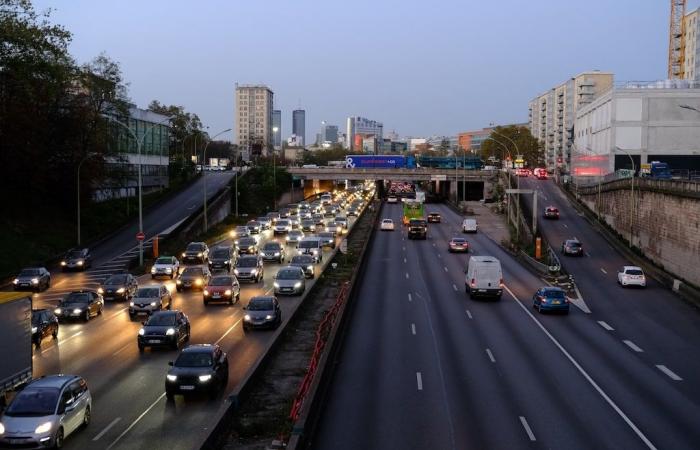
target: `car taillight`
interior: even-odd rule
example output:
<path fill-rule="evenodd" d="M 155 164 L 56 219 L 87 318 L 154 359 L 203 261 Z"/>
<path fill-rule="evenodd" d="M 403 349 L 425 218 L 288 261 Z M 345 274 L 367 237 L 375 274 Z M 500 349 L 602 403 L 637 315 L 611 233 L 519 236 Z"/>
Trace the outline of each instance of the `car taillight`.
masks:
<path fill-rule="evenodd" d="M 472 278 L 471 283 L 471 287 L 476 287 L 476 283 L 474 278 Z"/>
<path fill-rule="evenodd" d="M 500 283 L 499 283 L 501 288 L 505 287 L 504 286 L 504 282 L 502 278 L 500 279 Z"/>
<path fill-rule="evenodd" d="M 547 299 L 547 298 L 543 296 L 540 296 L 538 297 L 541 302 L 546 303 Z"/>

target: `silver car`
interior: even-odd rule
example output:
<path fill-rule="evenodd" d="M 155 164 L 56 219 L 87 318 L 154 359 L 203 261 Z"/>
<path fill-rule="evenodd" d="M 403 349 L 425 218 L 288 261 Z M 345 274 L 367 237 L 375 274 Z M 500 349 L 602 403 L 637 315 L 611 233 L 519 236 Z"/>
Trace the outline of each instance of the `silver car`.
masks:
<path fill-rule="evenodd" d="M 129 305 L 129 314 L 131 318 L 137 315 L 149 315 L 155 311 L 172 308 L 172 298 L 170 293 L 165 285 L 149 285 L 151 286 L 140 287 L 136 292 Z"/>
<path fill-rule="evenodd" d="M 300 230 L 291 230 L 286 237 L 286 240 L 287 244 L 292 244 L 297 245 L 304 237 L 304 233 Z"/>
<path fill-rule="evenodd" d="M 80 428 L 89 425 L 91 418 L 91 396 L 86 382 L 83 378 L 73 375 L 49 375 L 30 382 L 23 390 L 19 391 L 0 418 L 0 447 L 7 448 L 62 448 L 65 438 Z"/>
<path fill-rule="evenodd" d="M 287 266 L 280 269 L 275 276 L 273 285 L 275 294 L 301 295 L 305 290 L 305 274 L 302 268 L 295 266 Z"/>

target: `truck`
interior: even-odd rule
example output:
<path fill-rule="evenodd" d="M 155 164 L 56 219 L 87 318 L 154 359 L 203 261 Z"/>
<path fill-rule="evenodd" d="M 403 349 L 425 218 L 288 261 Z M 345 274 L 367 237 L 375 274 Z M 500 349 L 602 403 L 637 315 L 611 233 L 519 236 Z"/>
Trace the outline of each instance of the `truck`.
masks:
<path fill-rule="evenodd" d="M 392 155 L 376 155 L 366 154 L 364 155 L 350 155 L 346 156 L 345 163 L 345 168 L 379 168 L 383 169 L 394 168 L 407 168 L 411 169 L 416 167 L 414 156 Z"/>
<path fill-rule="evenodd" d="M 403 204 L 403 224 L 407 226 L 411 219 L 425 218 L 425 213 L 424 209 L 423 202 L 411 199 L 404 199 Z"/>
<path fill-rule="evenodd" d="M 31 323 L 32 307 L 32 301 L 31 294 L 18 292 L 0 292 L 0 362 L 0 405 L 4 405 L 8 393 L 22 386 L 32 379 L 32 327 Z"/>
<path fill-rule="evenodd" d="M 667 163 L 658 161 L 653 161 L 648 164 L 641 164 L 640 172 L 640 176 L 645 177 L 649 177 L 655 179 L 672 179 L 671 173 Z"/>

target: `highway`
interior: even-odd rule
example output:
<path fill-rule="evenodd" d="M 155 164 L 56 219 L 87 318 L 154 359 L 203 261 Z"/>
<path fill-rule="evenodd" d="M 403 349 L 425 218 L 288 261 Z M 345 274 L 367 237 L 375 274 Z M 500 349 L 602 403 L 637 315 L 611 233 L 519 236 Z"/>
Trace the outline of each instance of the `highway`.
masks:
<path fill-rule="evenodd" d="M 242 330 L 242 309 L 252 296 L 272 292 L 272 277 L 281 265 L 274 263 L 265 263 L 264 284 L 242 284 L 241 303 L 233 305 L 203 305 L 201 291 L 176 293 L 174 281 L 164 281 L 173 295 L 173 309 L 184 310 L 191 322 L 191 343 L 219 343 L 228 354 L 230 369 L 228 386 L 217 400 L 176 397 L 174 402 L 165 401 L 164 383 L 169 361 L 175 360 L 177 351 L 153 349 L 140 354 L 137 348 L 136 337 L 141 323 L 129 320 L 126 303 L 107 303 L 104 314 L 86 323 L 62 323 L 57 344 L 48 338 L 34 354 L 34 376 L 57 373 L 72 373 L 81 375 L 87 380 L 93 397 L 92 423 L 87 429 L 69 437 L 65 448 L 184 449 L 197 448 L 209 434 L 229 392 L 240 382 L 248 370 L 259 357 L 272 336 L 272 332 L 254 330 L 246 334 Z M 65 291 L 96 285 L 94 275 L 89 272 L 65 274 L 58 289 Z M 303 297 L 280 297 L 284 326 Z M 322 264 L 316 266 L 316 278 L 306 281 L 307 293 L 331 258 L 332 250 L 325 249 Z M 35 307 L 55 305 L 54 297 L 41 294 L 35 296 Z M 271 229 L 261 233 L 262 242 L 273 239 Z M 139 286 L 151 284 L 150 274 L 139 278 Z M 288 262 L 293 247 L 287 246 Z M 350 218 L 349 226 L 354 225 L 354 218 Z"/>
<path fill-rule="evenodd" d="M 460 217 L 444 205 L 427 205 L 426 212 L 437 210 L 444 216 L 442 224 L 431 224 L 427 241 L 407 241 L 401 231 L 378 233 L 368 254 L 366 274 L 359 291 L 345 338 L 334 366 L 335 372 L 311 447 L 319 449 L 365 449 L 600 448 L 658 448 L 691 449 L 700 447 L 700 392 L 697 385 L 700 371 L 696 355 L 700 340 L 698 312 L 653 283 L 646 291 L 621 289 L 615 282 L 615 268 L 623 263 L 567 205 L 565 200 L 547 183 L 540 185 L 544 196 L 562 210 L 561 222 L 541 223 L 547 234 L 562 227 L 561 236 L 577 235 L 591 256 L 563 263 L 574 273 L 589 312 L 573 305 L 569 315 L 539 315 L 532 307 L 532 294 L 545 283 L 529 272 L 482 233 L 468 236 L 474 255 L 493 255 L 502 261 L 506 290 L 501 302 L 470 300 L 464 291 L 464 271 L 469 256 L 447 253 L 447 239 L 459 233 Z M 382 216 L 400 221 L 401 205 L 384 205 Z"/>

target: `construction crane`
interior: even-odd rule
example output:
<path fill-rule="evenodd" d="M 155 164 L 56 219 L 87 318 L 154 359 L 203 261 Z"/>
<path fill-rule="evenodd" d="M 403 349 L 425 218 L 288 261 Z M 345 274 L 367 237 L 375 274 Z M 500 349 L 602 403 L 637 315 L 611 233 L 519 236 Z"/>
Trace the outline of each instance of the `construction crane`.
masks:
<path fill-rule="evenodd" d="M 684 78 L 684 49 L 685 45 L 684 38 L 685 30 L 684 23 L 684 19 L 686 11 L 686 0 L 670 0 L 671 5 L 669 35 L 668 66 L 668 79 L 680 79 Z"/>

